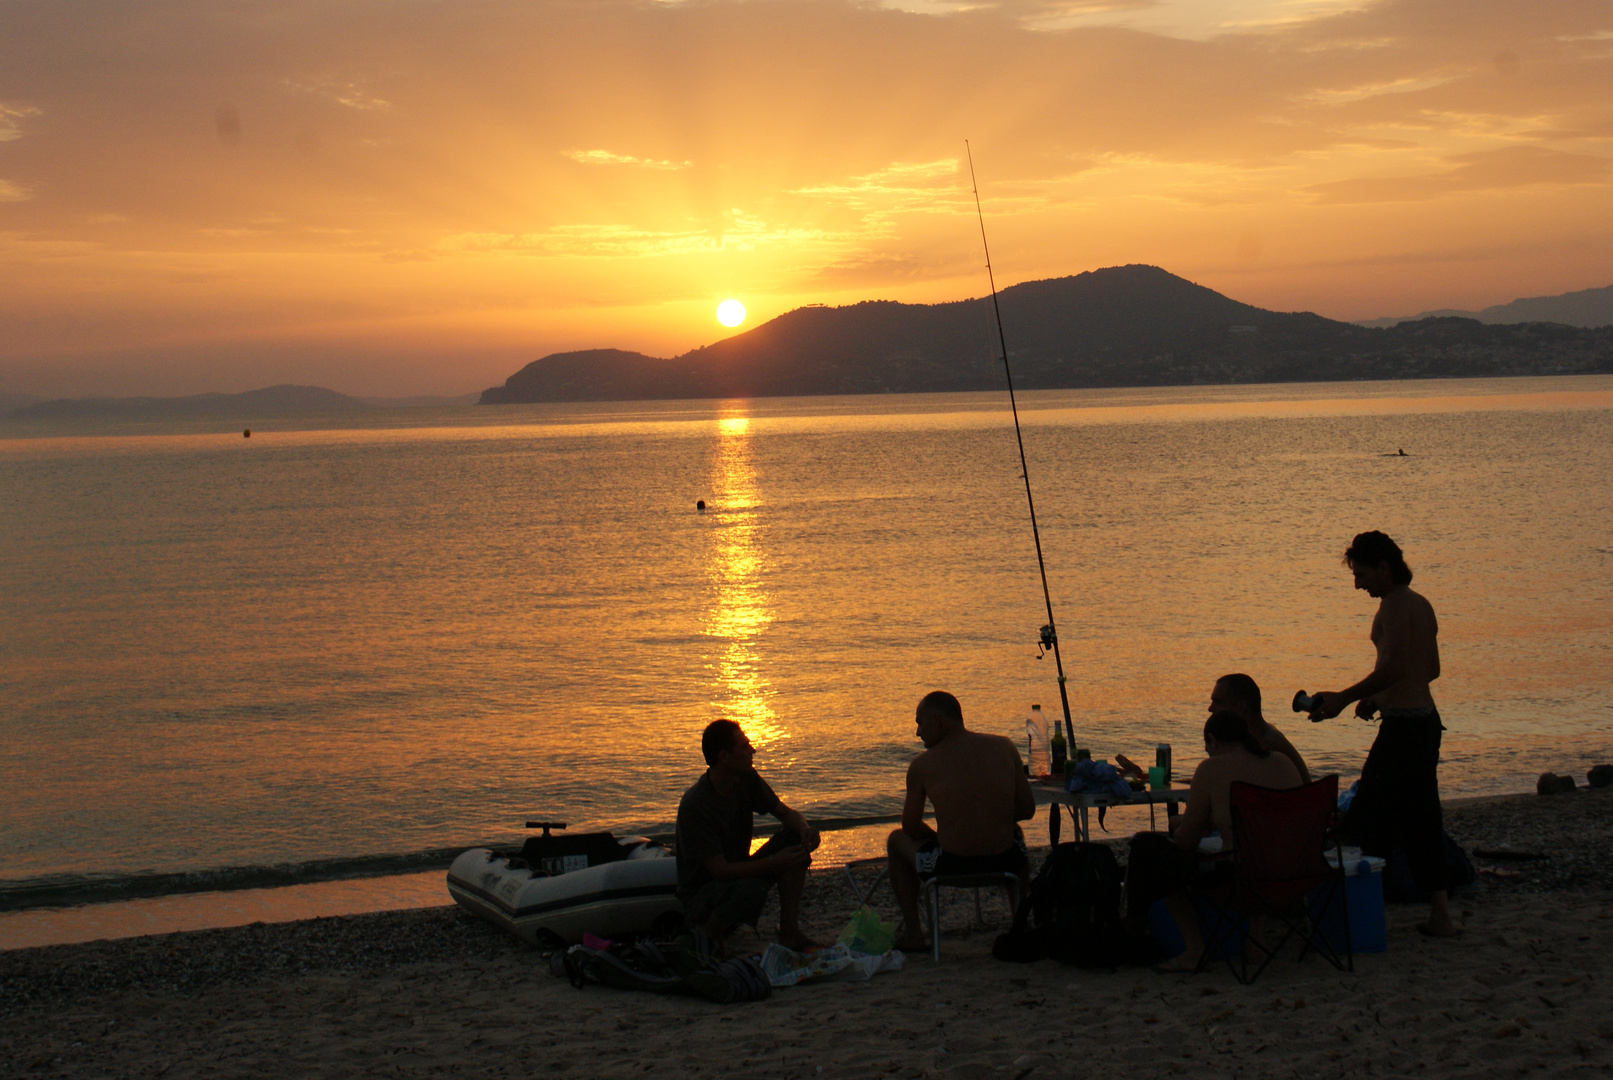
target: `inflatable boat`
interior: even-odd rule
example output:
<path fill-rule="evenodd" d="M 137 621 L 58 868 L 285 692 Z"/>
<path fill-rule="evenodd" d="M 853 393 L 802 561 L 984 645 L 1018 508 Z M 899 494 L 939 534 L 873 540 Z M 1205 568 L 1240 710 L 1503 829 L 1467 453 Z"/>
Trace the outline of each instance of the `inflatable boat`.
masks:
<path fill-rule="evenodd" d="M 543 828 L 543 836 L 529 838 L 519 853 L 500 853 L 487 848 L 472 848 L 456 858 L 447 874 L 447 888 L 455 903 L 533 944 L 579 943 L 585 932 L 606 938 L 673 929 L 681 922 L 681 906 L 676 897 L 676 860 L 668 847 L 645 837 L 616 837 L 608 832 L 551 836 L 551 829 L 565 829 L 562 823 L 530 822 L 528 828 Z"/>

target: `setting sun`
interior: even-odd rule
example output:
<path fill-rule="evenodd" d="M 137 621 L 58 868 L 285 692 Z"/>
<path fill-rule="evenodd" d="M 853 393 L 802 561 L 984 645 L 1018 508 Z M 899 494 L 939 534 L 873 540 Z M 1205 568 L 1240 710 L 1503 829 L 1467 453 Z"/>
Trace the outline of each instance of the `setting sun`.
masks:
<path fill-rule="evenodd" d="M 719 322 L 726 327 L 734 327 L 739 325 L 746 319 L 746 309 L 742 303 L 734 299 L 727 299 L 720 303 L 716 310 L 716 316 Z"/>

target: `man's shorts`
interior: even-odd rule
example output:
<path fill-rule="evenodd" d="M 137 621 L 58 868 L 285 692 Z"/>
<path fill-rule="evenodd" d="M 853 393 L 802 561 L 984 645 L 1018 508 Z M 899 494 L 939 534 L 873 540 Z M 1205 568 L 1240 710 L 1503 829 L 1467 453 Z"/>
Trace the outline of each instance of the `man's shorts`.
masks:
<path fill-rule="evenodd" d="M 960 876 L 1009 872 L 1024 876 L 1028 874 L 1028 858 L 1023 844 L 1017 842 L 1005 852 L 983 856 L 964 856 L 946 852 L 934 840 L 917 852 L 914 865 L 922 881 L 941 876 Z"/>
<path fill-rule="evenodd" d="M 726 926 L 748 925 L 755 927 L 773 883 L 769 878 L 743 878 L 729 881 L 710 881 L 683 902 L 685 918 L 692 924 L 700 925 L 713 918 L 720 924 Z"/>
<path fill-rule="evenodd" d="M 756 925 L 770 889 L 776 884 L 777 876 L 742 878 L 729 881 L 710 881 L 682 901 L 686 920 L 693 924 L 700 924 L 715 916 L 718 922 L 725 925 Z M 768 840 L 749 856 L 750 860 L 765 858 L 786 847 L 800 844 L 800 839 L 787 828 Z"/>

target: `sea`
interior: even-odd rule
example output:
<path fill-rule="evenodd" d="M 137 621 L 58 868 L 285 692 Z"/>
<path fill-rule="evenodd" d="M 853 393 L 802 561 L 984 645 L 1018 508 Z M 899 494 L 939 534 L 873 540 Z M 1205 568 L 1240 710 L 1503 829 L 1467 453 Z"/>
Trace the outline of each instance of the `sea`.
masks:
<path fill-rule="evenodd" d="M 252 422 L 250 436 L 224 423 L 0 422 L 0 946 L 107 935 L 68 926 L 89 904 L 109 926 L 126 904 L 179 904 L 162 929 L 219 924 L 241 890 L 324 889 L 344 911 L 447 901 L 440 867 L 466 846 L 519 844 L 528 820 L 566 821 L 570 828 L 668 837 L 680 794 L 701 774 L 700 730 L 720 716 L 740 721 L 758 748 L 757 766 L 785 801 L 831 830 L 820 861 L 875 856 L 899 809 L 917 699 L 936 687 L 958 695 L 969 726 L 1020 740 L 1031 705 L 1064 715 L 1054 658 L 1037 645 L 1048 615 L 1008 396 L 987 393 L 400 409 Z M 1578 774 L 1613 757 L 1613 376 L 1031 392 L 1018 397 L 1024 449 L 1077 745 L 1148 764 L 1167 742 L 1180 772 L 1198 761 L 1208 693 L 1218 675 L 1243 670 L 1264 688 L 1267 712 L 1318 771 L 1356 777 L 1376 728 L 1349 715 L 1318 725 L 1289 710 L 1295 690 L 1341 689 L 1371 670 L 1371 598 L 1355 590 L 1340 555 L 1356 532 L 1380 528 L 1398 541 L 1439 618 L 1444 673 L 1433 689 L 1446 725 L 1440 780 L 1446 797 L 1529 791 L 1541 771 Z"/>

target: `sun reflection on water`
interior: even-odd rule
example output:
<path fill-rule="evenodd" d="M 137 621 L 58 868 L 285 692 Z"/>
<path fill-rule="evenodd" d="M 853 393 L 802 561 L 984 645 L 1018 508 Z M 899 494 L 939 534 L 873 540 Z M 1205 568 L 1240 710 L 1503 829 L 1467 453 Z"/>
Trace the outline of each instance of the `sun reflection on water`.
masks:
<path fill-rule="evenodd" d="M 711 485 L 716 519 L 707 574 L 713 600 L 702 631 L 720 645 L 720 651 L 710 656 L 706 667 L 714 673 L 717 695 L 711 702 L 722 715 L 741 724 L 755 745 L 761 748 L 785 736 L 770 703 L 776 693 L 761 672 L 756 644 L 773 619 L 768 594 L 761 578 L 766 556 L 760 547 L 759 503 L 748 416 L 727 416 L 718 421 L 719 437 L 712 468 Z"/>

